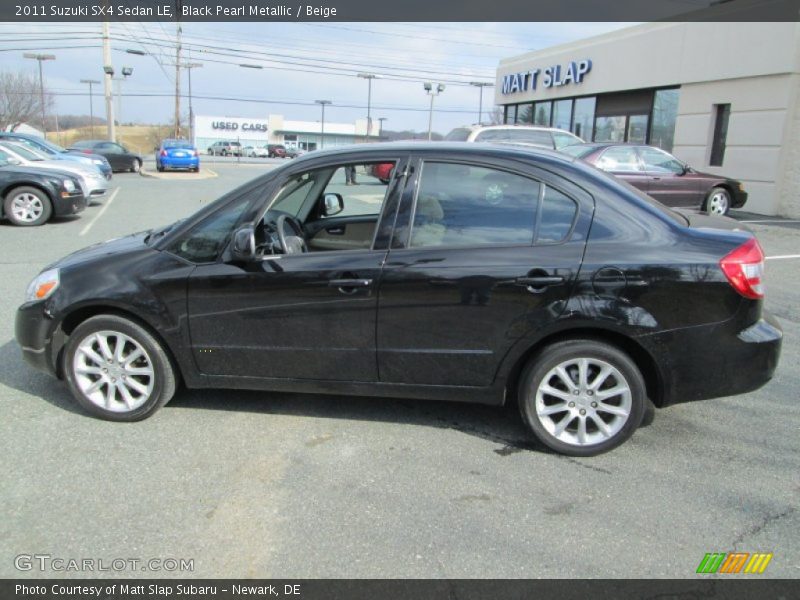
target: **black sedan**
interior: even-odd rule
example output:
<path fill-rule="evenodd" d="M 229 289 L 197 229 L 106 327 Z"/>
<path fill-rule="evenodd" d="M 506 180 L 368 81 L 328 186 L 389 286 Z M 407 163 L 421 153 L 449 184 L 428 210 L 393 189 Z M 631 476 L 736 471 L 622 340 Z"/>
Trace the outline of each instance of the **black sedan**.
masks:
<path fill-rule="evenodd" d="M 117 172 L 122 171 L 139 172 L 143 163 L 142 156 L 129 150 L 122 145 L 117 143 L 104 140 L 86 140 L 73 143 L 68 149 L 69 151 L 100 155 L 106 158 L 110 164 L 113 171 Z"/>
<path fill-rule="evenodd" d="M 0 158 L 0 198 L 2 198 L 2 216 L 15 225 L 24 226 L 37 226 L 45 223 L 53 216 L 61 216 L 75 214 L 85 209 L 87 201 L 81 189 L 80 183 L 72 173 L 50 169 L 12 165 L 4 159 Z"/>
<path fill-rule="evenodd" d="M 783 333 L 763 307 L 764 256 L 756 239 L 725 218 L 676 214 L 631 187 L 582 162 L 551 151 L 475 144 L 375 144 L 316 153 L 286 164 L 230 192 L 182 222 L 86 248 L 55 263 L 35 278 L 17 315 L 16 336 L 28 363 L 64 378 L 79 404 L 97 417 L 128 422 L 148 417 L 170 400 L 180 379 L 189 388 L 221 387 L 433 399 L 501 405 L 514 396 L 530 432 L 551 450 L 584 457 L 612 449 L 630 437 L 653 407 L 748 392 L 767 383 L 778 363 Z M 371 178 L 352 185 L 352 174 L 387 162 L 395 165 L 387 184 Z"/>

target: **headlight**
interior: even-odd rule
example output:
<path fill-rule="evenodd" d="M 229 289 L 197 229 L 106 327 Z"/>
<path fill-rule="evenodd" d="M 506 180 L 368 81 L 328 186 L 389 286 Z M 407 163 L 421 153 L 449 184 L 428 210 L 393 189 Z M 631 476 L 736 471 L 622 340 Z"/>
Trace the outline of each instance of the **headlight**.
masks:
<path fill-rule="evenodd" d="M 43 300 L 51 296 L 59 286 L 60 280 L 59 270 L 57 268 L 45 271 L 39 274 L 29 285 L 26 291 L 25 298 L 25 302 L 29 302 Z"/>
<path fill-rule="evenodd" d="M 68 179 L 64 179 L 66 180 L 63 180 L 63 186 L 66 191 L 71 192 L 75 191 L 76 187 L 73 181 Z"/>
<path fill-rule="evenodd" d="M 741 182 L 739 182 L 738 186 L 740 191 L 744 192 L 745 190 L 744 184 Z"/>

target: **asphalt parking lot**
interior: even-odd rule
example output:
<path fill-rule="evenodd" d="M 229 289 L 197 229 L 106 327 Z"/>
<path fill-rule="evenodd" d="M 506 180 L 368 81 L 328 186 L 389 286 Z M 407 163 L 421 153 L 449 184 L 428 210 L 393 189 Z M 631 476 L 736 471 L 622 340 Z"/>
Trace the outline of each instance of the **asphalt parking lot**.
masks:
<path fill-rule="evenodd" d="M 750 223 L 770 258 L 767 262 L 767 307 L 780 319 L 785 335 L 781 364 L 772 383 L 752 394 L 671 407 L 657 413 L 655 421 L 614 452 L 590 460 L 559 457 L 532 446 L 513 406 L 502 409 L 433 402 L 228 391 L 182 391 L 154 417 L 136 424 L 109 423 L 86 416 L 73 402 L 65 385 L 24 365 L 13 337 L 14 314 L 29 281 L 48 263 L 83 246 L 174 221 L 281 161 L 237 164 L 232 160 L 213 162 L 217 177 L 156 179 L 130 174 L 115 174 L 110 195 L 75 218 L 64 218 L 35 229 L 0 224 L 0 418 L 5 423 L 0 449 L 3 483 L 0 495 L 0 577 L 109 576 L 105 573 L 19 572 L 13 559 L 22 553 L 110 561 L 116 558 L 193 558 L 194 572 L 144 573 L 155 576 L 324 578 L 329 577 L 509 578 L 524 577 L 692 577 L 705 552 L 774 552 L 765 577 L 800 578 L 800 368 L 800 258 L 787 258 L 800 250 L 800 223 L 748 216 Z M 133 577 L 144 574 L 127 569 L 118 575 Z"/>

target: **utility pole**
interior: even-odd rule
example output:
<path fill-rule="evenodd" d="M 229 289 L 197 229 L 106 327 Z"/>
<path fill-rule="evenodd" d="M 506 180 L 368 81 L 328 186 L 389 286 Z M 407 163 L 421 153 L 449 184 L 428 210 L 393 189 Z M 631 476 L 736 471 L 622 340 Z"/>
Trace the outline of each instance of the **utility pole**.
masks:
<path fill-rule="evenodd" d="M 379 122 L 379 139 L 386 139 L 383 136 L 384 122 L 389 119 L 386 117 L 380 117 L 378 118 Z"/>
<path fill-rule="evenodd" d="M 315 100 L 315 104 L 316 103 L 321 105 L 321 130 L 320 145 L 320 149 L 323 149 L 324 145 L 324 134 L 325 112 L 325 105 L 332 103 L 328 100 Z"/>
<path fill-rule="evenodd" d="M 24 53 L 22 57 L 26 58 L 38 60 L 39 72 L 39 85 L 41 112 L 41 123 L 43 135 L 47 140 L 47 133 L 45 109 L 42 62 L 46 60 L 55 60 L 55 55 L 49 54 Z"/>
<path fill-rule="evenodd" d="M 94 132 L 93 104 L 93 85 L 101 83 L 97 80 L 86 79 L 82 79 L 79 83 L 87 84 L 89 85 L 90 101 L 90 116 L 91 136 L 94 140 L 95 135 Z"/>
<path fill-rule="evenodd" d="M 181 58 L 181 40 L 182 28 L 178 22 L 176 36 L 177 34 L 176 58 L 175 69 L 176 67 L 175 86 L 175 138 L 181 138 L 180 113 L 180 80 Z"/>
<path fill-rule="evenodd" d="M 188 71 L 188 83 L 189 105 L 189 131 L 190 141 L 194 142 L 194 116 L 192 102 L 192 69 L 202 67 L 203 63 L 197 63 L 187 62 L 182 67 Z"/>
<path fill-rule="evenodd" d="M 478 87 L 480 92 L 479 99 L 478 125 L 482 124 L 482 105 L 483 87 L 490 87 L 494 85 L 492 83 L 484 82 L 470 82 L 470 86 Z"/>
<path fill-rule="evenodd" d="M 116 136 L 112 82 L 114 71 L 111 59 L 111 52 L 108 21 L 103 21 L 103 59 L 104 81 L 104 94 L 106 111 L 107 127 L 107 137 L 112 142 L 116 142 Z M 105 2 L 106 7 L 109 2 Z"/>

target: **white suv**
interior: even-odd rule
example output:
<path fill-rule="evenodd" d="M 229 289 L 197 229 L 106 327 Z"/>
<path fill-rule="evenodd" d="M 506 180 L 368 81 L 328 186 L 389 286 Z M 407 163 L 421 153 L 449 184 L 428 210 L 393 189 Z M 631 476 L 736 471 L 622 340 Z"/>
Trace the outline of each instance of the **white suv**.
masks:
<path fill-rule="evenodd" d="M 582 139 L 567 131 L 561 129 L 537 126 L 515 125 L 475 125 L 467 127 L 456 128 L 445 136 L 445 141 L 488 142 L 494 142 L 529 145 L 551 148 L 557 150 L 570 145 L 584 143 Z"/>

